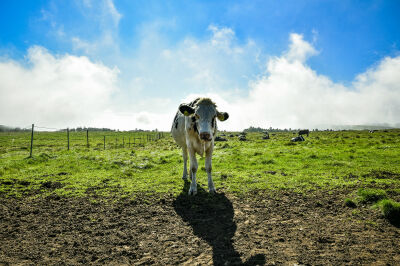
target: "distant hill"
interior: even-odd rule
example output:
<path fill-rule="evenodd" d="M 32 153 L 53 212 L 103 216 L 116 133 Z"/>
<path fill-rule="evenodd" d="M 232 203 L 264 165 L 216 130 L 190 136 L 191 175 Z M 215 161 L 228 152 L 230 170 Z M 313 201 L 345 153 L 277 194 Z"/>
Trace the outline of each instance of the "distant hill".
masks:
<path fill-rule="evenodd" d="M 395 126 L 383 125 L 337 125 L 330 127 L 335 130 L 377 130 L 390 129 L 399 128 Z"/>
<path fill-rule="evenodd" d="M 316 128 L 309 128 L 309 130 L 326 130 L 324 129 L 333 130 L 378 130 L 389 129 L 400 128 L 400 122 L 399 124 L 391 125 L 386 124 L 364 125 L 322 125 Z M 268 128 L 263 128 L 250 126 L 249 128 L 242 130 L 245 132 L 266 132 L 264 131 L 273 132 L 279 132 L 283 131 L 284 132 L 288 131 L 295 132 L 301 130 L 299 129 L 290 128 L 286 129 L 274 128 L 271 127 L 267 129 Z"/>
<path fill-rule="evenodd" d="M 11 127 L 3 125 L 0 125 L 0 132 L 14 132 L 27 131 L 27 129 L 22 129 L 18 127 Z"/>

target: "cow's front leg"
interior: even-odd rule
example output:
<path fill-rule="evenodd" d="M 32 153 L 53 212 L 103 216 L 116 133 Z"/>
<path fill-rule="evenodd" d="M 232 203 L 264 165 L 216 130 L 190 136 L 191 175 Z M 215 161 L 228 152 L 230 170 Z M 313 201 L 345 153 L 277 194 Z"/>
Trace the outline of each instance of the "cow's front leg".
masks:
<path fill-rule="evenodd" d="M 188 195 L 196 195 L 197 193 L 197 188 L 196 175 L 198 167 L 198 165 L 195 153 L 193 149 L 189 149 L 190 162 L 191 176 L 191 183 Z"/>
<path fill-rule="evenodd" d="M 187 162 L 188 156 L 187 147 L 182 147 L 182 153 L 184 166 L 182 179 L 185 180 L 187 180 Z"/>
<path fill-rule="evenodd" d="M 212 173 L 211 175 L 212 169 L 212 149 L 208 149 L 210 150 L 206 151 L 205 166 L 206 171 L 208 176 L 208 185 L 209 191 L 210 193 L 214 193 L 216 192 L 214 184 L 212 178 Z"/>

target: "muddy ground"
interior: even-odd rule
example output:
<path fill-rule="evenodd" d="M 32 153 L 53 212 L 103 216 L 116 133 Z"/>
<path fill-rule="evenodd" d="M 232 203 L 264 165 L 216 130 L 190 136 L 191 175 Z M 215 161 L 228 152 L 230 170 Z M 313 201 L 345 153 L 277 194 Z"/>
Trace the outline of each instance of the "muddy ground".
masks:
<path fill-rule="evenodd" d="M 352 190 L 318 191 L 307 196 L 291 192 L 256 192 L 240 197 L 220 191 L 211 198 L 202 188 L 195 197 L 187 197 L 187 183 L 179 197 L 168 195 L 137 195 L 135 200 L 127 198 L 118 200 L 97 198 L 93 196 L 85 198 L 64 198 L 56 196 L 44 198 L 25 198 L 19 199 L 0 197 L 0 264 L 143 264 L 174 265 L 178 264 L 195 265 L 211 264 L 220 265 L 245 264 L 245 265 L 316 264 L 332 265 L 349 264 L 400 265 L 400 228 L 391 224 L 383 217 L 378 209 L 371 209 L 371 205 L 359 205 L 354 209 L 344 206 L 344 200 Z"/>

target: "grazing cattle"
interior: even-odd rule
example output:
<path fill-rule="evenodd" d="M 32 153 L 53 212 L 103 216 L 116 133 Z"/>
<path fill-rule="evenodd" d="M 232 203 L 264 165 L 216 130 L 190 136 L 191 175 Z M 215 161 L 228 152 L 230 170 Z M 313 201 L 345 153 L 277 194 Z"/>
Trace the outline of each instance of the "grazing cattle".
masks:
<path fill-rule="evenodd" d="M 227 141 L 227 139 L 222 137 L 223 136 L 217 136 L 216 138 L 215 136 L 215 141 Z"/>
<path fill-rule="evenodd" d="M 307 129 L 303 130 L 300 130 L 298 133 L 299 137 L 301 135 L 307 134 L 305 135 L 309 136 L 309 130 Z"/>
<path fill-rule="evenodd" d="M 265 140 L 267 139 L 270 139 L 269 135 L 266 135 L 261 138 Z"/>
<path fill-rule="evenodd" d="M 292 142 L 305 141 L 304 137 L 301 135 L 298 136 L 291 139 Z"/>
<path fill-rule="evenodd" d="M 173 137 L 175 141 L 182 149 L 182 153 L 184 166 L 182 179 L 186 180 L 188 175 L 187 168 L 187 163 L 188 155 L 189 153 L 190 165 L 190 171 L 191 183 L 189 191 L 189 195 L 195 195 L 197 192 L 196 174 L 198 167 L 196 153 L 202 156 L 205 154 L 205 167 L 208 177 L 208 186 L 210 194 L 216 192 L 211 175 L 212 167 L 211 162 L 215 136 L 216 138 L 217 126 L 216 119 L 223 121 L 227 120 L 229 117 L 228 113 L 218 111 L 214 102 L 208 98 L 198 98 L 189 104 L 181 104 L 175 116 L 171 131 Z"/>
<path fill-rule="evenodd" d="M 246 135 L 239 135 L 238 137 L 239 141 L 247 141 Z"/>
<path fill-rule="evenodd" d="M 268 131 L 265 131 L 264 133 L 265 135 L 261 138 L 264 139 L 270 139 L 270 137 Z"/>

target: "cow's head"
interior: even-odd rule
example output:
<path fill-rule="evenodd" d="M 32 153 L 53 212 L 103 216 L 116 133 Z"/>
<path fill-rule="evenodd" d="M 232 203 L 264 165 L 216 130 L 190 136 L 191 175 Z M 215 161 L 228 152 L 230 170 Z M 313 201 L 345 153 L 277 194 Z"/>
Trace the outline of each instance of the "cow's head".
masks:
<path fill-rule="evenodd" d="M 193 105 L 181 104 L 179 108 L 180 112 L 186 116 L 191 117 L 191 122 L 194 129 L 199 135 L 200 139 L 207 141 L 211 141 L 214 137 L 213 135 L 216 130 L 216 117 L 221 121 L 226 121 L 229 117 L 228 113 L 224 112 L 220 112 L 216 109 L 216 105 L 208 98 L 199 98 Z"/>

